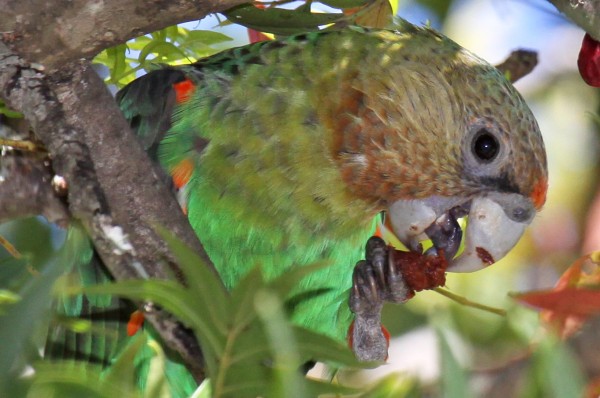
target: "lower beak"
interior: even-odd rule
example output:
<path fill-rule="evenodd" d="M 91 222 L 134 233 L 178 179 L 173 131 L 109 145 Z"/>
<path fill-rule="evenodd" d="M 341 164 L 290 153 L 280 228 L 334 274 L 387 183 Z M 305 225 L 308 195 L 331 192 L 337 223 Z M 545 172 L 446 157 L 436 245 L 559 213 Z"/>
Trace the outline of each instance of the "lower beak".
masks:
<path fill-rule="evenodd" d="M 447 198 L 438 198 L 427 200 L 399 200 L 392 204 L 388 211 L 393 230 L 399 240 L 411 250 L 418 251 L 422 240 L 431 239 L 434 246 L 427 254 L 444 254 L 448 261 L 448 272 L 470 272 L 482 269 L 503 258 L 516 244 L 533 218 L 536 212 L 530 201 L 521 195 L 510 193 L 494 193 L 483 196 L 479 196 L 463 202 Z M 465 235 L 463 252 L 456 256 L 462 236 L 462 232 L 456 218 L 466 215 L 468 219 Z"/>

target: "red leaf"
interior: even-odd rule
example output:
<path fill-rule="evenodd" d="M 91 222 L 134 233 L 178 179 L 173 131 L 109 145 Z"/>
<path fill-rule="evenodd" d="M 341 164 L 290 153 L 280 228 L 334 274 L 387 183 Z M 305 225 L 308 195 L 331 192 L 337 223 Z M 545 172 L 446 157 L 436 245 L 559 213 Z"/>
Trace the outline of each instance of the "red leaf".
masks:
<path fill-rule="evenodd" d="M 561 337 L 565 338 L 575 333 L 590 316 L 600 314 L 600 251 L 580 258 L 571 265 L 562 275 L 554 288 L 549 290 L 537 291 L 513 295 L 514 298 L 523 303 L 542 310 L 540 315 L 543 322 L 556 330 Z"/>
<path fill-rule="evenodd" d="M 586 317 L 596 314 L 600 314 L 600 290 L 594 290 L 578 288 L 567 288 L 559 290 L 551 290 L 531 292 L 516 296 L 516 299 L 526 304 L 542 309 L 569 316 Z"/>
<path fill-rule="evenodd" d="M 580 73 L 584 81 L 588 84 L 594 87 L 600 87 L 600 42 L 599 42 L 586 33 L 583 39 L 582 45 L 577 62 Z"/>
<path fill-rule="evenodd" d="M 250 43 L 254 43 L 258 42 L 271 40 L 268 36 L 263 33 L 250 28 L 247 29 Z"/>

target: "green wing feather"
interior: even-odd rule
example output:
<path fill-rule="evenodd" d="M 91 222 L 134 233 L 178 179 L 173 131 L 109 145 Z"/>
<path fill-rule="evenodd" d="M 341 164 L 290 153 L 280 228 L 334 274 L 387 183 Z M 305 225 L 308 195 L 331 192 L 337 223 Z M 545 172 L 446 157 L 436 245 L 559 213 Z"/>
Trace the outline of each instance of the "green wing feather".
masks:
<path fill-rule="evenodd" d="M 58 318 L 51 327 L 47 336 L 44 356 L 50 360 L 66 360 L 108 367 L 116 361 L 118 356 L 135 340 L 127 334 L 127 326 L 130 316 L 137 308 L 130 302 L 111 295 L 80 295 L 76 296 L 62 296 L 57 299 L 56 311 Z M 65 244 L 71 260 L 68 265 L 73 268 L 67 273 L 71 283 L 84 286 L 107 283 L 113 280 L 102 262 L 94 251 L 88 238 L 81 226 L 75 224 L 70 227 Z M 185 368 L 176 353 L 168 352 L 167 356 L 158 360 L 164 360 L 164 373 L 170 396 L 174 398 L 189 397 L 197 387 L 197 383 Z M 134 363 L 136 381 L 143 391 L 150 376 L 150 364 L 157 359 L 157 354 L 153 349 L 150 341 L 158 338 L 150 326 L 144 325 L 148 338 L 147 343 L 143 345 L 137 354 Z M 88 323 L 85 328 L 72 326 L 77 321 Z"/>
<path fill-rule="evenodd" d="M 305 278 L 296 289 L 296 299 L 289 303 L 296 323 L 340 339 L 344 338 L 351 318 L 344 292 L 350 287 L 353 266 L 362 256 L 364 242 L 374 232 L 376 208 L 350 193 L 342 181 L 331 149 L 333 137 L 327 127 L 327 118 L 347 77 L 357 73 L 353 59 L 364 57 L 370 47 L 382 44 L 381 39 L 360 29 L 341 32 L 311 33 L 294 36 L 282 41 L 265 42 L 226 51 L 188 66 L 170 67 L 151 72 L 130 84 L 117 94 L 117 101 L 146 148 L 171 174 L 184 158 L 193 162 L 193 173 L 186 189 L 186 201 L 190 222 L 228 287 L 232 287 L 254 266 L 261 266 L 267 278 L 273 278 L 291 268 L 326 260 L 331 266 Z M 132 309 L 131 305 L 111 297 L 80 297 L 61 301 L 62 313 L 92 320 L 96 331 L 111 329 L 111 333 L 76 334 L 61 327 L 49 337 L 48 354 L 53 357 L 82 359 L 109 364 L 124 338 L 124 326 Z M 85 284 L 106 282 L 111 279 L 92 252 L 89 242 L 81 239 L 80 256 L 72 272 Z M 189 394 L 194 384 L 186 370 L 176 361 L 167 362 L 166 371 L 176 397 Z M 173 85 L 185 80 L 193 82 L 196 88 L 189 100 L 177 105 Z M 144 350 L 136 360 L 141 373 L 147 371 L 152 353 Z"/>
<path fill-rule="evenodd" d="M 188 216 L 192 225 L 227 286 L 231 288 L 254 266 L 260 265 L 267 277 L 273 278 L 291 268 L 327 259 L 331 266 L 305 279 L 297 288 L 298 299 L 292 318 L 299 324 L 340 339 L 344 339 L 350 319 L 343 292 L 351 287 L 352 268 L 362 255 L 364 241 L 374 232 L 374 209 L 350 193 L 342 180 L 331 147 L 332 136 L 324 124 L 319 106 L 327 96 L 335 96 L 344 75 L 355 73 L 344 59 L 360 56 L 371 45 L 375 46 L 382 41 L 375 37 L 365 40 L 362 32 L 345 31 L 300 35 L 282 41 L 261 43 L 228 52 L 183 69 L 198 84 L 193 96 L 175 109 L 171 130 L 159 146 L 159 160 L 172 173 L 183 159 L 194 159 L 194 172 L 186 188 Z M 348 51 L 340 53 L 345 41 L 349 44 Z M 319 71 L 332 71 L 328 77 Z"/>

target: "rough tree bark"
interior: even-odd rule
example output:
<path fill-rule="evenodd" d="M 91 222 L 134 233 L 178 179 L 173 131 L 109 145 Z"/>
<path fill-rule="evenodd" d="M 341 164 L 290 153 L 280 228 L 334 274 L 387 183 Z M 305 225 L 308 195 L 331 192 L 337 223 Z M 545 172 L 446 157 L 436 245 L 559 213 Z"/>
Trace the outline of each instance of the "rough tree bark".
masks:
<path fill-rule="evenodd" d="M 117 279 L 132 278 L 166 277 L 176 266 L 164 243 L 154 232 L 152 226 L 157 224 L 166 227 L 200 254 L 207 264 L 212 265 L 173 196 L 162 182 L 160 176 L 138 143 L 103 82 L 93 71 L 89 59 L 101 50 L 124 42 L 136 36 L 181 22 L 203 18 L 207 13 L 220 11 L 243 2 L 238 0 L 204 1 L 138 1 L 108 0 L 38 1 L 2 0 L 0 6 L 0 97 L 15 110 L 21 111 L 49 152 L 54 171 L 67 180 L 69 211 L 85 226 L 105 264 Z M 202 355 L 191 333 L 162 310 L 154 310 L 146 315 L 167 343 L 180 353 L 198 380 L 203 379 Z"/>
<path fill-rule="evenodd" d="M 600 40 L 600 5 L 597 0 L 547 0 L 551 3 L 560 11 L 566 15 L 570 19 L 597 40 Z"/>

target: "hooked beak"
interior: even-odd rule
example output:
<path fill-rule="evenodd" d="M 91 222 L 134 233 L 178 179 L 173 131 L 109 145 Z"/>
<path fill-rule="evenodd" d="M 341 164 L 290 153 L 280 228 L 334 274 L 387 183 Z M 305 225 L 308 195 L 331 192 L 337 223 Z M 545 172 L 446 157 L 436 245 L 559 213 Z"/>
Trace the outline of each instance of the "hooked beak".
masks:
<path fill-rule="evenodd" d="M 417 251 L 422 240 L 431 239 L 433 246 L 425 254 L 436 255 L 443 253 L 448 261 L 448 272 L 470 272 L 482 269 L 503 258 L 516 244 L 536 213 L 533 203 L 527 198 L 519 194 L 494 192 L 466 200 L 439 197 L 422 200 L 398 200 L 391 205 L 388 211 L 393 230 L 399 240 L 411 250 Z M 457 219 L 468 215 L 463 252 L 456 257 L 463 234 Z"/>

